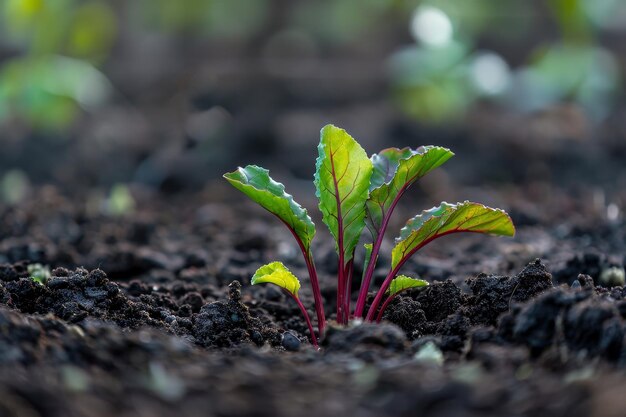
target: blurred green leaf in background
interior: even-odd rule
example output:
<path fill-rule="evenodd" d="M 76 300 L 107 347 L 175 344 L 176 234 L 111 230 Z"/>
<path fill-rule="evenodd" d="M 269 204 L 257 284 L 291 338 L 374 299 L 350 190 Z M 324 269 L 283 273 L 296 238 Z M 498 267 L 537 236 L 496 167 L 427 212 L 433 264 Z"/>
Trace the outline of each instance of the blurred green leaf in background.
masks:
<path fill-rule="evenodd" d="M 94 0 L 85 2 L 74 0 L 6 0 L 0 12 L 0 29 L 3 40 L 14 50 L 14 56 L 2 62 L 0 69 L 0 123 L 10 118 L 20 118 L 35 128 L 50 129 L 61 129 L 72 122 L 80 108 L 89 109 L 101 104 L 109 93 L 110 86 L 105 76 L 93 66 L 102 62 L 108 54 L 116 35 L 116 17 L 106 2 Z"/>
<path fill-rule="evenodd" d="M 137 0 L 132 2 L 97 0 L 4 0 L 0 5 L 0 123 L 17 120 L 34 129 L 60 131 L 69 127 L 83 112 L 94 112 L 118 94 L 110 80 L 126 82 L 131 75 L 139 78 L 145 69 L 124 65 L 124 55 L 145 51 L 164 57 L 166 67 L 170 57 L 217 67 L 235 57 L 255 59 L 256 55 L 282 56 L 271 51 L 286 44 L 301 51 L 290 56 L 304 59 L 299 65 L 283 66 L 274 75 L 290 80 L 294 70 L 313 75 L 306 59 L 320 59 L 331 68 L 334 61 L 378 57 L 377 62 L 387 62 L 388 89 L 380 99 L 393 101 L 401 111 L 416 119 L 431 123 L 460 122 L 471 107 L 485 101 L 522 114 L 568 103 L 581 107 L 595 121 L 606 119 L 618 94 L 624 65 L 616 58 L 620 53 L 618 44 L 604 41 L 608 34 L 622 34 L 626 25 L 626 3 L 622 0 L 537 0 L 506 2 L 495 0 L 322 0 L 318 1 L 254 0 Z M 165 73 L 176 80 L 188 76 L 179 72 Z M 205 56 L 200 53 L 205 50 L 216 52 Z"/>
<path fill-rule="evenodd" d="M 539 13 L 536 2 L 499 2 L 487 0 L 468 2 L 438 1 L 422 1 L 414 11 L 408 28 L 417 43 L 399 50 L 392 55 L 389 66 L 394 100 L 404 112 L 422 121 L 440 123 L 461 118 L 475 102 L 487 100 L 517 112 L 537 112 L 564 103 L 572 103 L 581 107 L 592 120 L 600 121 L 607 117 L 619 91 L 621 71 L 614 52 L 600 45 L 599 38 L 603 29 L 619 27 L 616 22 L 626 22 L 626 3 L 613 0 L 551 0 L 547 2 L 546 17 Z M 532 42 L 534 31 L 553 30 L 557 36 L 551 41 Z M 528 44 L 530 39 L 531 51 L 521 58 L 510 52 L 514 45 Z M 481 40 L 501 38 L 500 42 L 493 40 L 489 43 L 507 47 L 500 51 L 478 48 Z M 510 57 L 517 59 L 517 66 L 509 62 Z"/>

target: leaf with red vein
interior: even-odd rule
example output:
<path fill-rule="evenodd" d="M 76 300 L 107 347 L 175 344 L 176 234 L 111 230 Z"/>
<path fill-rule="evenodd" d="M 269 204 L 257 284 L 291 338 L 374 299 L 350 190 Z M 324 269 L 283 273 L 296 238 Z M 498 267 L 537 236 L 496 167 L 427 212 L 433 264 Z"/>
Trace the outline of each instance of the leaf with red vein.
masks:
<path fill-rule="evenodd" d="M 321 140 L 318 148 L 319 156 L 317 160 L 315 178 L 316 194 L 319 200 L 319 206 L 323 216 L 323 221 L 328 227 L 336 242 L 336 249 L 344 266 L 352 259 L 355 248 L 365 224 L 365 203 L 368 197 L 369 186 L 372 173 L 372 163 L 363 149 L 346 131 L 331 125 L 327 125 L 321 131 Z"/>
<path fill-rule="evenodd" d="M 396 244 L 392 251 L 392 268 L 396 268 L 400 264 L 405 262 L 412 254 L 431 241 L 437 238 L 448 234 L 462 232 L 470 232 L 506 236 L 512 236 L 516 233 L 511 218 L 503 210 L 491 208 L 478 203 L 466 202 L 454 204 L 443 203 L 439 206 L 425 211 L 409 220 L 400 233 L 400 237 L 396 239 Z"/>
<path fill-rule="evenodd" d="M 372 155 L 371 159 L 374 167 L 370 187 L 370 196 L 367 202 L 367 216 L 366 220 L 368 228 L 372 234 L 374 241 L 382 231 L 385 217 L 390 215 L 398 200 L 402 195 L 413 183 L 444 163 L 454 155 L 449 149 L 436 146 L 425 146 L 415 149 L 405 148 L 401 149 L 395 148 L 390 148 L 383 150 L 377 154 Z"/>

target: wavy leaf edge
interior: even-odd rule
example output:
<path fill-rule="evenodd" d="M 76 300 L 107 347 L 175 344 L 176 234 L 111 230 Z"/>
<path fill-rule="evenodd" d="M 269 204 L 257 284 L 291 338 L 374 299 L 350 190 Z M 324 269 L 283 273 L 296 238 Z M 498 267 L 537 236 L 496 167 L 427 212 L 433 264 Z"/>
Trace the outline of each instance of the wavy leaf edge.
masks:
<path fill-rule="evenodd" d="M 275 261 L 258 268 L 251 280 L 251 285 L 256 285 L 264 283 L 271 283 L 287 291 L 296 298 L 298 298 L 298 292 L 300 288 L 300 282 L 296 276 L 281 262 Z"/>

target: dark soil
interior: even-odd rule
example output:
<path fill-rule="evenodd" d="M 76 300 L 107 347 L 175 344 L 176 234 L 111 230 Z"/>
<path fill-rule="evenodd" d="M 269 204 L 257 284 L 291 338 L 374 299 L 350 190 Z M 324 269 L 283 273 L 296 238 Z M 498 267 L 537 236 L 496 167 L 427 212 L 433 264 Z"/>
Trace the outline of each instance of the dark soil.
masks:
<path fill-rule="evenodd" d="M 539 206 L 505 194 L 514 217 L 519 218 L 517 239 L 497 239 L 480 236 L 447 238 L 424 249 L 406 269 L 406 273 L 432 281 L 429 287 L 404 293 L 388 307 L 382 325 L 364 324 L 343 328 L 331 324 L 318 352 L 308 343 L 307 330 L 295 304 L 273 286 L 250 286 L 250 277 L 261 263 L 281 258 L 302 280 L 301 298 L 314 317 L 305 267 L 286 230 L 259 209 L 247 204 L 231 204 L 230 193 L 218 198 L 201 194 L 169 198 L 145 195 L 138 197 L 138 210 L 121 217 L 107 217 L 61 195 L 53 188 L 42 188 L 21 206 L 0 208 L 0 415 L 55 417 L 94 416 L 451 416 L 622 416 L 626 407 L 626 376 L 626 287 L 604 283 L 610 268 L 623 268 L 626 227 L 623 221 L 611 221 L 555 193 L 554 200 L 540 216 L 557 220 L 565 210 L 572 214 L 567 222 L 530 221 Z M 321 232 L 314 245 L 327 311 L 331 318 L 334 296 L 332 242 Z M 51 268 L 51 278 L 43 285 L 30 279 L 27 268 L 37 262 Z"/>

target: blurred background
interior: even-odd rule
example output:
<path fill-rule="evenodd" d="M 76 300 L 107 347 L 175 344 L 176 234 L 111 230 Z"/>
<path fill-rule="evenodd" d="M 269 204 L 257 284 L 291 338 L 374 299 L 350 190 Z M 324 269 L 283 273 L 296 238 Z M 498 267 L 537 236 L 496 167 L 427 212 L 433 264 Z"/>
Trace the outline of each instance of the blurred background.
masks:
<path fill-rule="evenodd" d="M 108 0 L 1 0 L 0 5 L 0 199 L 17 204 L 33 186 L 52 183 L 69 192 L 99 190 L 123 208 L 132 203 L 129 184 L 170 193 L 201 189 L 238 164 L 257 163 L 272 169 L 277 179 L 311 180 L 319 129 L 328 122 L 344 127 L 372 153 L 386 146 L 449 145 L 458 155 L 439 182 L 472 186 L 549 182 L 567 188 L 589 183 L 600 189 L 602 201 L 626 187 L 626 110 L 623 84 L 626 67 L 626 2 L 622 0 L 431 0 Z"/>

